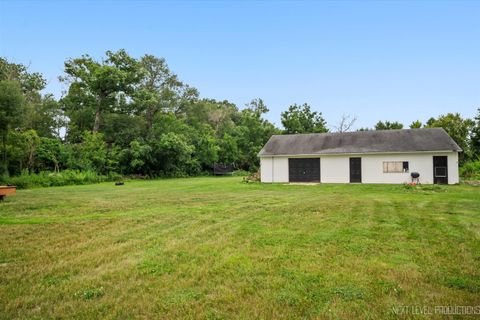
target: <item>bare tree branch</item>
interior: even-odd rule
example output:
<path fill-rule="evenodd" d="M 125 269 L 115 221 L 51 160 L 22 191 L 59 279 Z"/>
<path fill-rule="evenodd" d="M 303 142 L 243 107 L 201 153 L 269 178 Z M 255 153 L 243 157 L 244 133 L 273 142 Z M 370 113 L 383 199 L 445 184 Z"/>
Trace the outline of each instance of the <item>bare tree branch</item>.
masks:
<path fill-rule="evenodd" d="M 355 115 L 352 116 L 348 114 L 342 114 L 340 121 L 339 121 L 337 126 L 334 126 L 334 129 L 338 132 L 346 132 L 350 131 L 350 130 L 357 119 L 357 116 Z"/>

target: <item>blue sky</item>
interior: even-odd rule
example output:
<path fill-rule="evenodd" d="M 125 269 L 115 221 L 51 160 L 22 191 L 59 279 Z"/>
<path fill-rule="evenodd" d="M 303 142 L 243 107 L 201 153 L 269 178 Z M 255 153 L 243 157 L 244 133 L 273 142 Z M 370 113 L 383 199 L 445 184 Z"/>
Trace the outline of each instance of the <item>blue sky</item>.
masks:
<path fill-rule="evenodd" d="M 124 48 L 135 58 L 147 53 L 165 57 L 170 67 L 185 82 L 198 88 L 202 97 L 230 100 L 241 107 L 253 98 L 262 97 L 270 109 L 268 119 L 280 126 L 280 112 L 287 109 L 290 104 L 307 102 L 316 110 L 322 112 L 329 125 L 335 125 L 342 113 L 358 116 L 356 127 L 372 126 L 379 120 L 398 120 L 407 125 L 415 119 L 426 121 L 429 117 L 451 112 L 459 112 L 464 116 L 472 117 L 480 106 L 480 1 L 405 1 L 401 2 L 363 1 L 175 1 L 14 1 L 0 0 L 0 55 L 14 62 L 30 64 L 30 70 L 42 72 L 48 80 L 47 90 L 59 97 L 63 88 L 56 78 L 62 74 L 65 59 L 87 53 L 100 59 L 105 51 Z"/>

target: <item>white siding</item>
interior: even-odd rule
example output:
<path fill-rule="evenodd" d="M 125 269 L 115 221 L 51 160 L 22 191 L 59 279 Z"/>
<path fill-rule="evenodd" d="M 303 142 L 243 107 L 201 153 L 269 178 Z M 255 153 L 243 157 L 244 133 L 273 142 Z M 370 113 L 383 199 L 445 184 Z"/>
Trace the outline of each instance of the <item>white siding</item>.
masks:
<path fill-rule="evenodd" d="M 459 183 L 459 171 L 458 156 L 458 152 L 451 152 L 453 153 L 448 153 L 448 183 L 451 184 L 455 184 Z"/>
<path fill-rule="evenodd" d="M 270 183 L 274 182 L 273 179 L 273 170 L 272 172 L 273 164 L 273 157 L 261 157 L 260 160 L 260 164 L 261 182 Z"/>
<path fill-rule="evenodd" d="M 349 163 L 349 157 L 343 156 L 329 156 L 327 157 L 321 157 L 320 163 L 321 167 L 321 183 L 349 183 L 350 178 Z"/>
<path fill-rule="evenodd" d="M 420 172 L 420 182 L 424 184 L 429 184 L 433 183 L 433 156 L 448 156 L 448 168 L 449 184 L 454 184 L 459 182 L 458 169 L 458 152 L 430 153 L 417 153 L 402 153 L 380 154 L 322 155 L 320 159 L 321 183 L 349 183 L 349 157 L 362 157 L 362 183 L 371 183 L 399 184 L 411 181 L 410 172 Z M 288 182 L 288 157 L 283 156 L 279 157 L 261 157 L 261 182 Z M 409 161 L 409 172 L 403 173 L 383 173 L 383 161 Z M 303 156 L 291 156 L 294 157 L 305 157 Z M 315 157 L 313 156 L 304 156 L 307 157 Z"/>
<path fill-rule="evenodd" d="M 260 157 L 261 173 L 261 181 L 266 183 L 279 182 L 289 182 L 288 157 Z"/>
<path fill-rule="evenodd" d="M 274 167 L 273 174 L 274 182 L 289 182 L 289 174 L 288 157 L 278 157 L 274 158 Z"/>
<path fill-rule="evenodd" d="M 400 154 L 388 154 L 362 155 L 362 183 L 403 183 L 411 181 L 410 172 L 416 172 L 420 173 L 420 183 L 427 184 L 433 184 L 433 156 L 448 156 L 448 168 L 449 184 L 454 184 L 459 182 L 458 173 L 458 152 L 453 152 L 449 153 L 422 153 Z M 403 173 L 383 173 L 383 161 L 409 161 L 409 172 Z"/>
<path fill-rule="evenodd" d="M 411 172 L 416 172 L 420 173 L 420 178 L 419 176 L 420 183 L 429 184 L 433 183 L 433 158 L 431 154 L 385 154 L 381 155 L 362 155 L 362 183 L 395 183 L 397 184 L 409 182 L 411 181 Z M 409 172 L 395 173 L 383 173 L 383 161 L 409 161 Z"/>

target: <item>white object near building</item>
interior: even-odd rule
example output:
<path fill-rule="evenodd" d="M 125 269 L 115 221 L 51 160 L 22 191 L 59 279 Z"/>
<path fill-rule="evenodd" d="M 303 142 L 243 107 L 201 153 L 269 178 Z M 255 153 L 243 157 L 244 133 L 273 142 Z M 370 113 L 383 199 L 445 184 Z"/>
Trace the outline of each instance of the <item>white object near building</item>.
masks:
<path fill-rule="evenodd" d="M 261 181 L 268 183 L 307 182 L 336 183 L 374 183 L 395 184 L 412 182 L 412 173 L 419 173 L 418 182 L 425 184 L 439 183 L 448 184 L 455 184 L 459 182 L 458 161 L 458 153 L 462 150 L 442 128 L 430 128 L 426 129 L 411 129 L 311 134 L 273 135 L 259 153 L 261 169 Z"/>

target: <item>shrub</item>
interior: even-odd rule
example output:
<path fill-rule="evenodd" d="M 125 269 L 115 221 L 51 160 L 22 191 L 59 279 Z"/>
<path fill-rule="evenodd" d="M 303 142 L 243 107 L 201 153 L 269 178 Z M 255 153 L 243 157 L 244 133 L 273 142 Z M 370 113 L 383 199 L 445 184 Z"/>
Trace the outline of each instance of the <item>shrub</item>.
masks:
<path fill-rule="evenodd" d="M 232 172 L 232 176 L 237 176 L 246 177 L 250 175 L 251 174 L 247 171 L 241 169 L 237 169 L 239 170 L 236 170 Z"/>
<path fill-rule="evenodd" d="M 261 180 L 260 175 L 260 171 L 258 171 L 253 173 L 252 173 L 248 176 L 243 178 L 243 182 L 246 183 L 251 183 L 260 182 Z"/>
<path fill-rule="evenodd" d="M 480 159 L 476 159 L 478 160 L 468 162 L 463 165 L 460 169 L 460 174 L 463 179 L 470 180 L 480 180 Z"/>
<path fill-rule="evenodd" d="M 115 173 L 110 173 L 108 176 L 100 175 L 93 171 L 84 171 L 66 170 L 57 173 L 44 171 L 39 173 L 29 173 L 23 170 L 22 175 L 10 177 L 2 177 L 0 181 L 3 184 L 15 185 L 20 189 L 24 189 L 38 187 L 63 186 L 68 185 L 77 185 L 97 183 L 108 181 L 119 181 L 122 177 Z"/>

